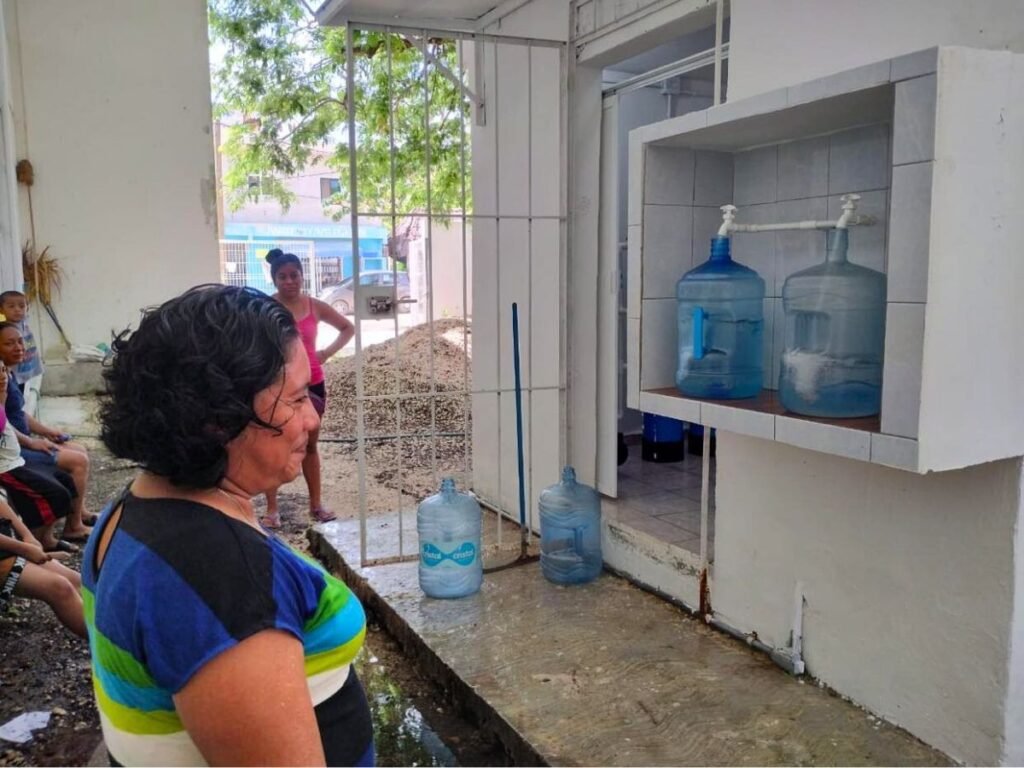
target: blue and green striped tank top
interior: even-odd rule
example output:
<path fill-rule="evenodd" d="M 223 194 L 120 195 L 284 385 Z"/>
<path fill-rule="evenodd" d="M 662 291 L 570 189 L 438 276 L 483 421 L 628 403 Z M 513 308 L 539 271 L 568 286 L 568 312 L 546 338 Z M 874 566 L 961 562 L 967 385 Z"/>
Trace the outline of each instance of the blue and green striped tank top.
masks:
<path fill-rule="evenodd" d="M 303 643 L 308 686 L 330 765 L 332 751 L 350 765 L 372 757 L 372 730 L 362 690 L 349 667 L 365 640 L 365 616 L 362 606 L 345 584 L 280 541 L 200 503 L 174 499 L 145 499 L 126 495 L 118 526 L 109 543 L 100 570 L 96 569 L 96 547 L 111 513 L 106 509 L 82 559 L 83 596 L 91 649 L 94 688 L 107 748 L 116 761 L 125 765 L 204 765 L 204 760 L 181 723 L 172 698 L 203 665 L 246 638 L 265 629 L 285 630 Z M 347 712 L 357 711 L 356 723 L 344 723 L 345 733 L 325 733 L 321 709 L 340 707 Z M 331 748 L 333 738 L 344 741 L 341 754 Z M 358 697 L 359 702 L 337 702 L 342 695 Z"/>

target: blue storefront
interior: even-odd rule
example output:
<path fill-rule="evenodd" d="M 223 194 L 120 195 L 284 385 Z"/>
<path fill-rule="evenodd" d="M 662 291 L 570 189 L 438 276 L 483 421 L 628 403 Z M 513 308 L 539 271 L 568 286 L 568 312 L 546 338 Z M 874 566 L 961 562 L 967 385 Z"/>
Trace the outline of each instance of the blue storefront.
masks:
<path fill-rule="evenodd" d="M 348 223 L 278 224 L 228 222 L 225 226 L 224 238 L 233 247 L 236 242 L 239 264 L 235 268 L 239 283 L 270 293 L 274 290 L 265 261 L 266 251 L 276 247 L 287 251 L 288 241 L 294 242 L 296 246 L 293 250 L 302 258 L 308 251 L 310 242 L 318 264 L 321 285 L 338 282 L 354 272 L 351 227 Z M 383 250 L 387 239 L 387 230 L 382 226 L 360 223 L 359 240 L 361 263 L 360 270 L 387 270 L 390 266 Z"/>

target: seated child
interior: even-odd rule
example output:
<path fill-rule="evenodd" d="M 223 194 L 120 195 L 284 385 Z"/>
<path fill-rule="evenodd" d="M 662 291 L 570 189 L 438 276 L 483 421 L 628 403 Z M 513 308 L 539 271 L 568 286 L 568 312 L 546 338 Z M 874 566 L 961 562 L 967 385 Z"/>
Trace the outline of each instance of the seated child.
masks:
<path fill-rule="evenodd" d="M 35 469 L 26 465 L 26 460 L 22 457 L 17 430 L 7 417 L 3 404 L 11 392 L 17 392 L 17 388 L 6 374 L 6 370 L 0 368 L 0 487 L 5 493 L 5 497 L 31 531 L 35 539 L 41 542 L 46 551 L 78 551 L 74 545 L 57 539 L 54 532 L 56 524 L 71 513 L 75 488 L 71 476 L 54 467 Z"/>
<path fill-rule="evenodd" d="M 67 473 L 73 483 L 72 510 L 66 521 L 62 538 L 68 541 L 85 541 L 95 517 L 86 513 L 84 503 L 90 468 L 89 458 L 85 447 L 70 441 L 68 436 L 43 424 L 24 411 L 24 399 L 18 387 L 8 387 L 4 406 L 7 418 L 17 431 L 22 457 L 29 468 L 51 475 L 60 472 L 54 478 L 66 484 L 60 474 Z M 6 366 L 9 371 L 16 369 L 24 358 L 24 342 L 16 326 L 8 321 L 0 324 L 0 365 Z"/>
<path fill-rule="evenodd" d="M 87 638 L 80 587 L 81 583 L 79 574 L 57 562 L 59 556 L 46 553 L 24 524 L 12 510 L 0 494 L 0 614 L 6 612 L 14 596 L 38 599 L 47 603 L 61 622 L 73 632 L 83 638 Z"/>
<path fill-rule="evenodd" d="M 28 301 L 26 295 L 16 290 L 11 290 L 0 293 L 0 310 L 8 322 L 16 325 L 24 341 L 25 349 L 24 358 L 13 371 L 19 389 L 23 389 L 26 382 L 43 373 L 43 367 L 33 335 L 27 320 Z"/>

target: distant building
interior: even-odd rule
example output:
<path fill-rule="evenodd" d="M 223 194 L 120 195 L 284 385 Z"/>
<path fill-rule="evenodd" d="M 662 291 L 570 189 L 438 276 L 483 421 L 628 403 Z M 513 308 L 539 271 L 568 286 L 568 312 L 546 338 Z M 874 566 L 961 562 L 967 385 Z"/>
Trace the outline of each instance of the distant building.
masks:
<path fill-rule="evenodd" d="M 325 207 L 326 201 L 342 189 L 336 172 L 325 165 L 327 152 L 319 150 L 317 161 L 299 175 L 280 181 L 295 197 L 286 211 L 275 198 L 262 194 L 262 178 L 252 175 L 249 180 L 250 195 L 246 204 L 236 211 L 224 210 L 221 246 L 221 271 L 225 282 L 253 287 L 268 292 L 274 290 L 264 255 L 273 247 L 296 253 L 305 264 L 310 289 L 317 294 L 323 287 L 337 283 L 354 273 L 352 231 L 348 218 L 336 221 Z M 387 247 L 389 234 L 387 228 L 363 219 L 359 224 L 360 271 L 392 269 Z M 226 169 L 228 160 L 221 156 L 221 167 Z"/>

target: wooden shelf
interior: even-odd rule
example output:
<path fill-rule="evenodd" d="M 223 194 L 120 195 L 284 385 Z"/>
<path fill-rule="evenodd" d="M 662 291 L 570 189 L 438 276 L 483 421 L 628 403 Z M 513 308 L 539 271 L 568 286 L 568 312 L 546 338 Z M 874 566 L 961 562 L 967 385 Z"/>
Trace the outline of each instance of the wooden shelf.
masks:
<path fill-rule="evenodd" d="M 830 419 L 811 417 L 789 412 L 782 405 L 775 390 L 762 389 L 757 397 L 745 399 L 729 400 L 699 399 L 699 402 L 743 410 L 754 411 L 806 421 L 868 432 L 880 432 L 880 415 L 862 418 Z M 685 397 L 673 387 L 648 390 L 653 394 L 693 401 L 698 399 Z"/>

